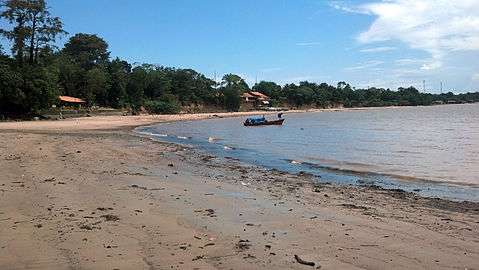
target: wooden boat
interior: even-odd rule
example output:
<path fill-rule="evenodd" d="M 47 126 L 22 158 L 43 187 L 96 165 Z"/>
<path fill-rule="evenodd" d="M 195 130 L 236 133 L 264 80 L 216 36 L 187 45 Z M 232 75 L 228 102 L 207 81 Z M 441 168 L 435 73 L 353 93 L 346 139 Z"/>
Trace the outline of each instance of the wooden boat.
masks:
<path fill-rule="evenodd" d="M 282 125 L 285 119 L 269 120 L 267 120 L 263 117 L 259 118 L 249 118 L 244 122 L 244 126 L 255 126 L 272 125 Z"/>

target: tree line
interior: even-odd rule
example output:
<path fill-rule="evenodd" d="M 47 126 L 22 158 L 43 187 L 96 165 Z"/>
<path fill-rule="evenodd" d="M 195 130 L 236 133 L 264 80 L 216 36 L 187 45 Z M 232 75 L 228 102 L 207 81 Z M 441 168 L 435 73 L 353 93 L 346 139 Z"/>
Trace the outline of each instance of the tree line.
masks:
<path fill-rule="evenodd" d="M 271 104 L 275 106 L 300 107 L 306 106 L 322 108 L 342 105 L 348 107 L 404 105 L 430 105 L 437 101 L 448 102 L 479 102 L 479 93 L 456 94 L 450 93 L 440 95 L 423 93 L 412 87 L 400 88 L 396 91 L 381 88 L 355 89 L 345 82 L 341 82 L 334 86 L 324 83 L 318 84 L 304 81 L 298 84 L 288 84 L 281 86 L 273 82 L 261 81 L 250 88 L 243 78 L 234 74 L 226 74 L 219 83 L 192 69 L 181 69 L 149 64 L 135 65 L 118 58 L 111 59 L 107 42 L 95 34 L 79 33 L 72 35 L 61 49 L 55 46 L 57 39 L 68 34 L 63 29 L 62 19 L 51 14 L 45 0 L 5 0 L 0 3 L 0 19 L 7 23 L 6 29 L 0 29 L 0 36 L 10 42 L 10 53 L 0 46 L 0 116 L 31 115 L 50 108 L 57 103 L 59 94 L 83 98 L 89 106 L 97 106 L 117 108 L 127 108 L 135 112 L 144 108 L 152 113 L 178 113 L 182 108 L 200 106 L 221 110 L 238 111 L 241 106 L 241 94 L 248 91 L 258 91 L 271 97 Z"/>

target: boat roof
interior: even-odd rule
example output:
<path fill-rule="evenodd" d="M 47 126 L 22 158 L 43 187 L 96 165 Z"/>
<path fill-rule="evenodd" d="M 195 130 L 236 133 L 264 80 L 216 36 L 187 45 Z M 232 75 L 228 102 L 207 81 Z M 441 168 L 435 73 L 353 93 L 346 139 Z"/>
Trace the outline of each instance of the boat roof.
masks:
<path fill-rule="evenodd" d="M 255 117 L 250 117 L 246 119 L 255 120 L 263 120 L 266 118 L 262 116 L 253 116 Z"/>

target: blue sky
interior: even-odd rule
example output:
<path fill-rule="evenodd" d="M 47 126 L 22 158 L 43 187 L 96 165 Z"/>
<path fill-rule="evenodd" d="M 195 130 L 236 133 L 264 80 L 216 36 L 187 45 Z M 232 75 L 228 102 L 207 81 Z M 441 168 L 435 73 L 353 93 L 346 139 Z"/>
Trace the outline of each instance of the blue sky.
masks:
<path fill-rule="evenodd" d="M 62 17 L 66 29 L 71 35 L 78 32 L 95 33 L 102 37 L 109 43 L 111 54 L 132 62 L 144 62 L 184 68 L 193 68 L 212 78 L 216 71 L 218 79 L 225 73 L 235 73 L 244 77 L 251 86 L 255 80 L 272 80 L 281 84 L 305 80 L 333 83 L 344 80 L 357 87 L 373 86 L 394 88 L 412 85 L 422 90 L 422 81 L 426 80 L 427 92 L 439 92 L 440 81 L 444 83 L 444 91 L 451 90 L 462 92 L 479 89 L 479 10 L 479 0 L 444 1 L 440 0 L 392 0 L 384 2 L 380 0 L 350 1 L 290 0 L 205 0 L 201 1 L 187 0 L 48 0 L 53 15 Z"/>

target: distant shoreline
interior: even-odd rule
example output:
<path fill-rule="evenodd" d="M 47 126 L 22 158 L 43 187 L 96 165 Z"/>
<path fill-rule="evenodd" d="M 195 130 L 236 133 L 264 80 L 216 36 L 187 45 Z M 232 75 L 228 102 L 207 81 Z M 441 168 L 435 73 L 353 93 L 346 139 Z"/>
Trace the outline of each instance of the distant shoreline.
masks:
<path fill-rule="evenodd" d="M 169 119 L 173 116 L 191 116 L 193 119 L 198 119 L 197 116 L 202 115 L 219 115 L 223 117 L 230 117 L 248 115 L 256 115 L 267 114 L 269 115 L 281 112 L 290 113 L 319 112 L 344 111 L 354 111 L 369 110 L 390 109 L 404 108 L 417 107 L 424 107 L 445 106 L 466 105 L 477 104 L 478 102 L 473 102 L 471 103 L 440 104 L 424 105 L 388 106 L 364 107 L 348 107 L 326 108 L 315 108 L 293 109 L 281 110 L 275 111 L 261 110 L 249 111 L 227 112 L 222 111 L 214 112 L 182 113 L 172 114 L 152 114 L 130 115 L 122 115 L 121 117 L 133 117 L 140 118 L 140 122 L 146 117 L 153 117 L 162 118 L 162 115 Z M 12 118 L 13 119 L 0 120 L 0 123 L 18 122 L 45 121 L 64 121 L 69 119 L 98 118 L 110 117 L 113 119 L 121 115 L 110 115 L 92 114 L 94 115 L 86 116 L 70 117 L 58 120 L 50 119 L 34 120 L 33 118 L 29 120 Z M 179 121 L 184 119 L 183 117 Z"/>

